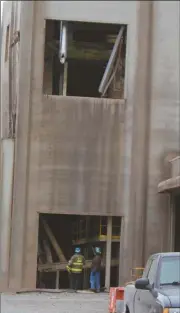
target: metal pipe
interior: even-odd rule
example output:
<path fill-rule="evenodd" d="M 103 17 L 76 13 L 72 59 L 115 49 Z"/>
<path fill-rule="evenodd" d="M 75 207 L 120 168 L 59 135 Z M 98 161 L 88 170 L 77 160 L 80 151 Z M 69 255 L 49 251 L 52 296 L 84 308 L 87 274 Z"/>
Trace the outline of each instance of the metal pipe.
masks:
<path fill-rule="evenodd" d="M 111 72 L 113 65 L 114 62 L 117 54 L 119 44 L 123 34 L 125 27 L 126 26 L 122 26 L 120 29 L 120 30 L 115 43 L 110 57 L 107 65 L 102 79 L 98 90 L 101 93 L 103 93 L 104 90 L 111 74 Z"/>
<path fill-rule="evenodd" d="M 63 22 L 61 22 L 60 39 L 59 55 L 60 63 L 63 64 L 65 63 L 67 56 L 67 24 Z"/>

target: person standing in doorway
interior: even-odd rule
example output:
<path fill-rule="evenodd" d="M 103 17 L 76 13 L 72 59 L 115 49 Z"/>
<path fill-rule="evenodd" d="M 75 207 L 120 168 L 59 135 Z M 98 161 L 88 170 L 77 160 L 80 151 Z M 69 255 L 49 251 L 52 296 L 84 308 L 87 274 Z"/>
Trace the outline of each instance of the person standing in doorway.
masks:
<path fill-rule="evenodd" d="M 95 292 L 100 292 L 100 281 L 101 275 L 100 275 L 102 267 L 102 263 L 101 250 L 99 247 L 96 247 L 95 250 L 95 255 L 92 261 L 91 269 L 90 280 L 90 289 Z"/>
<path fill-rule="evenodd" d="M 75 250 L 75 254 L 73 255 L 68 263 L 67 267 L 66 267 L 70 277 L 70 289 L 76 291 L 81 288 L 82 278 L 82 274 L 85 263 L 85 259 L 83 255 L 81 253 L 81 249 L 78 247 L 76 247 Z"/>

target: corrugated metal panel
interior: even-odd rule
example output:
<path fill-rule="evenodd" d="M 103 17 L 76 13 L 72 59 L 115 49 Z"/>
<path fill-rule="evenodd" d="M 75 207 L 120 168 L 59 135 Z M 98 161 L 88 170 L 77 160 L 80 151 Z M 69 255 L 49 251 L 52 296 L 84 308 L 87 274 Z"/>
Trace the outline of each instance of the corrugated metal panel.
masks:
<path fill-rule="evenodd" d="M 38 210 L 48 209 L 51 212 L 59 213 L 82 214 L 96 214 L 101 215 L 105 214 L 120 215 L 119 200 L 119 192 L 118 188 L 119 184 L 120 160 L 120 144 L 121 130 L 124 114 L 124 101 L 105 99 L 62 97 L 44 97 L 43 112 L 36 116 L 36 133 L 39 138 L 38 143 L 34 148 L 39 150 L 39 164 L 34 164 L 32 169 L 38 173 L 38 183 L 39 187 L 38 192 L 34 190 L 38 198 Z"/>

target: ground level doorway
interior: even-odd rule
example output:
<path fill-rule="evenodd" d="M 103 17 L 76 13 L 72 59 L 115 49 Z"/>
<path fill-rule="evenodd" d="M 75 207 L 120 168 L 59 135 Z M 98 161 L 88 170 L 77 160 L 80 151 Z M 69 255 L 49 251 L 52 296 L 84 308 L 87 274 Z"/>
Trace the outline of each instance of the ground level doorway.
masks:
<path fill-rule="evenodd" d="M 180 196 L 176 196 L 175 199 L 175 252 L 180 252 Z"/>
<path fill-rule="evenodd" d="M 91 263 L 94 253 L 94 248 L 97 246 L 101 247 L 103 262 L 105 266 L 101 276 L 101 287 L 103 288 L 105 284 L 107 252 L 109 241 L 107 236 L 109 224 L 108 225 L 109 218 L 105 216 L 83 216 L 75 215 L 53 214 L 40 214 L 39 219 L 38 255 L 37 256 L 37 288 L 54 289 L 69 289 L 69 279 L 66 267 L 68 261 L 74 253 L 74 249 L 76 246 L 81 247 L 82 252 L 86 260 L 86 265 L 83 273 L 81 289 L 89 289 L 89 282 Z M 118 286 L 119 268 L 120 235 L 121 229 L 121 217 L 111 217 L 111 235 L 110 276 L 110 286 Z"/>

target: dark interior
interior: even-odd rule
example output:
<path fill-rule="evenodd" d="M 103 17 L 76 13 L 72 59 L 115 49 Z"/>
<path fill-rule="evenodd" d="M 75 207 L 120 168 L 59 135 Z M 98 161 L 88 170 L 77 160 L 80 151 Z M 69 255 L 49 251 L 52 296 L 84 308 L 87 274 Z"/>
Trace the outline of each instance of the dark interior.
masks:
<path fill-rule="evenodd" d="M 70 60 L 68 63 L 68 79 L 67 92 L 67 96 L 73 96 L 90 97 L 94 97 L 98 98 L 99 96 L 98 88 L 106 66 L 106 62 L 105 61 L 101 61 L 91 60 L 87 62 L 86 60 Z"/>
<path fill-rule="evenodd" d="M 175 199 L 175 252 L 180 252 L 180 196 L 177 196 Z"/>
<path fill-rule="evenodd" d="M 87 260 L 91 260 L 94 256 L 93 252 L 93 248 L 97 245 L 101 247 L 102 253 L 103 255 L 105 252 L 105 241 L 100 241 L 96 239 L 99 234 L 99 223 L 100 217 L 96 216 L 90 217 L 89 239 L 83 244 L 74 241 L 75 238 L 74 233 L 74 226 L 77 222 L 81 221 L 82 229 L 81 233 L 83 238 L 87 238 L 83 232 L 83 223 L 86 217 L 82 216 L 73 215 L 47 214 L 40 214 L 39 223 L 39 236 L 38 240 L 39 246 L 43 247 L 43 240 L 46 238 L 47 239 L 44 228 L 43 229 L 42 219 L 47 222 L 64 254 L 65 257 L 68 261 L 74 253 L 74 249 L 76 245 L 81 247 L 82 252 Z M 54 289 L 55 287 L 56 276 L 55 272 L 37 272 L 37 288 L 43 288 Z M 69 280 L 67 271 L 60 271 L 59 288 L 62 289 L 69 289 Z M 118 286 L 118 271 L 119 269 L 117 265 L 116 267 L 112 267 L 111 274 L 111 286 Z M 112 242 L 112 259 L 119 259 L 119 242 Z M 117 235 L 117 231 L 116 228 L 118 224 L 120 227 L 120 218 L 116 217 L 117 218 L 113 218 L 113 225 L 115 225 L 114 235 Z M 58 256 L 51 246 L 51 251 L 52 255 L 53 263 L 58 263 L 59 261 Z M 87 281 L 82 287 L 82 289 L 84 285 L 84 289 L 89 288 L 89 283 L 90 269 L 86 270 Z M 47 262 L 45 252 L 41 252 L 41 262 L 46 265 Z M 105 284 L 105 271 L 103 270 L 101 274 L 101 286 L 103 287 Z M 102 217 L 103 224 L 107 217 Z M 108 231 L 102 227 L 102 231 Z"/>
<path fill-rule="evenodd" d="M 113 48 L 115 42 L 120 29 L 122 25 L 97 23 L 77 22 L 72 22 L 66 22 L 67 30 L 67 75 L 66 82 L 67 88 L 66 95 L 69 96 L 92 97 L 100 97 L 101 95 L 98 91 L 100 83 Z M 63 95 L 63 89 L 62 80 L 64 80 L 64 64 L 61 64 L 59 58 L 59 51 L 61 28 L 61 21 L 46 20 L 45 50 L 44 59 L 44 72 L 52 70 L 51 77 L 51 95 Z M 47 79 L 46 74 L 43 79 Z M 45 88 L 43 93 L 46 93 Z"/>

